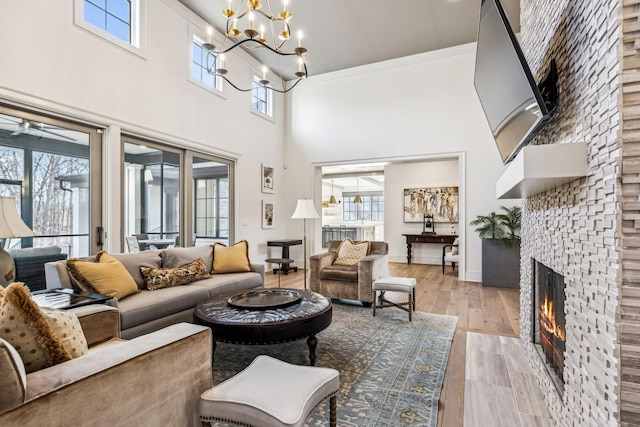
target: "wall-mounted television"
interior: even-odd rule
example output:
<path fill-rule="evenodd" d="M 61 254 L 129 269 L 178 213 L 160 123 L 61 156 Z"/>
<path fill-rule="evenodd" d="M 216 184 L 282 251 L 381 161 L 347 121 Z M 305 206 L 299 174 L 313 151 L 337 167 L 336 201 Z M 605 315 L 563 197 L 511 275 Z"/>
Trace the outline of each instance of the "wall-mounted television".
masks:
<path fill-rule="evenodd" d="M 520 149 L 528 143 L 548 119 L 556 104 L 556 79 L 555 62 L 551 62 L 549 74 L 540 87 L 536 83 L 509 22 L 508 18 L 499 0 L 482 0 L 480 11 L 475 68 L 474 85 L 503 162 L 508 163 L 516 156 Z"/>

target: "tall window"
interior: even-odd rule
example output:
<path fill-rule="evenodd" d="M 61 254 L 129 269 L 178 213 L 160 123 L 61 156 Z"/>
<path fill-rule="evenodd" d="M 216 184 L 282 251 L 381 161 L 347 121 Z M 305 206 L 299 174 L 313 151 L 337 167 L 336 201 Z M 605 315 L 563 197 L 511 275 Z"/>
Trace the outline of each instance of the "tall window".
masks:
<path fill-rule="evenodd" d="M 194 34 L 192 44 L 192 62 L 191 66 L 192 72 L 192 78 L 208 87 L 221 90 L 221 79 L 217 78 L 208 72 L 208 67 L 215 66 L 216 56 L 208 53 L 201 45 L 205 42 L 195 35 Z"/>
<path fill-rule="evenodd" d="M 343 193 L 343 221 L 384 221 L 384 198 L 383 193 L 360 193 L 363 204 L 354 204 L 353 201 L 356 193 Z"/>
<path fill-rule="evenodd" d="M 130 0 L 84 0 L 84 20 L 128 43 L 131 43 L 132 36 L 131 25 L 132 5 Z"/>
<path fill-rule="evenodd" d="M 254 76 L 253 84 L 252 89 L 252 109 L 260 114 L 268 117 L 272 117 L 272 95 L 270 90 L 269 90 L 259 83 L 260 79 L 258 76 Z"/>

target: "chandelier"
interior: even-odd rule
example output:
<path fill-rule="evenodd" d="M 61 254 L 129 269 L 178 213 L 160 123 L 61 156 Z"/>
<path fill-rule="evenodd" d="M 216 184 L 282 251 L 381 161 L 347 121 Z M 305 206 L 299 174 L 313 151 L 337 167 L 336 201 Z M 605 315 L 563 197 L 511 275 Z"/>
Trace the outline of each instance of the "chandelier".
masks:
<path fill-rule="evenodd" d="M 281 93 L 285 93 L 293 89 L 303 78 L 307 77 L 307 68 L 303 56 L 308 50 L 302 46 L 302 32 L 297 33 L 297 45 L 293 50 L 288 52 L 284 50 L 286 44 L 292 37 L 291 19 L 293 15 L 287 10 L 288 0 L 283 0 L 283 9 L 276 15 L 272 14 L 269 0 L 265 0 L 267 11 L 262 10 L 263 2 L 256 0 L 247 0 L 246 4 L 241 0 L 236 9 L 232 9 L 232 0 L 228 0 L 227 8 L 221 11 L 226 18 L 225 37 L 221 47 L 217 48 L 212 43 L 212 28 L 208 29 L 208 42 L 201 45 L 207 52 L 207 69 L 209 73 L 223 79 L 237 90 L 245 92 L 251 91 L 252 88 L 244 89 L 235 84 L 229 79 L 225 61 L 225 54 L 234 49 L 240 47 L 249 52 L 262 49 L 276 55 L 279 69 L 277 73 L 280 77 L 280 87 L 275 87 L 267 78 L 268 67 L 262 66 L 262 76 L 258 83 L 268 89 Z M 289 69 L 293 69 L 297 66 L 297 71 L 289 74 L 292 78 L 288 84 L 285 78 L 287 74 L 283 67 L 288 65 Z"/>

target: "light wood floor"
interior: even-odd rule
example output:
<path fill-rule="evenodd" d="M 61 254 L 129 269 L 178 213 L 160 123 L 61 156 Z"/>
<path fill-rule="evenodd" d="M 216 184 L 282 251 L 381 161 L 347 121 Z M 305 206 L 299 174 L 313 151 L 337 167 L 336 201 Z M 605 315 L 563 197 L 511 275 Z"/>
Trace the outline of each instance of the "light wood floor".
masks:
<path fill-rule="evenodd" d="M 413 264 L 389 263 L 390 275 L 404 277 L 415 277 L 417 281 L 416 296 L 416 307 L 417 311 L 458 316 L 458 322 L 452 345 L 439 403 L 438 420 L 438 427 L 462 427 L 464 423 L 465 368 L 467 349 L 467 335 L 468 331 L 515 337 L 519 336 L 519 289 L 514 289 L 482 287 L 479 283 L 459 281 L 449 265 L 444 276 L 440 266 Z M 292 272 L 281 276 L 281 287 L 294 288 L 303 288 L 303 269 L 296 273 Z M 268 272 L 266 276 L 266 287 L 278 287 L 278 276 Z"/>

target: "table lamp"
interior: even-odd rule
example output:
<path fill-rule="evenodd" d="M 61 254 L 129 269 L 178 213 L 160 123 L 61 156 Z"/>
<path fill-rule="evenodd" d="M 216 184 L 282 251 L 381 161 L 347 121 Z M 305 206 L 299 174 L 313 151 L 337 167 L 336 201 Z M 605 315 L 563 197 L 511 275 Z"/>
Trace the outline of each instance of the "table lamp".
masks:
<path fill-rule="evenodd" d="M 315 219 L 320 217 L 315 208 L 312 200 L 308 199 L 299 199 L 295 210 L 291 218 L 292 219 L 303 219 L 303 224 L 304 230 L 303 234 L 304 270 L 304 289 L 307 290 L 307 271 L 306 264 L 307 258 L 306 251 L 307 247 L 306 238 L 306 219 Z"/>
<path fill-rule="evenodd" d="M 0 239 L 7 238 L 32 237 L 36 235 L 22 220 L 17 211 L 15 198 L 0 196 Z M 6 287 L 15 280 L 16 273 L 14 260 L 9 253 L 5 251 L 1 239 L 0 242 L 0 286 Z"/>

